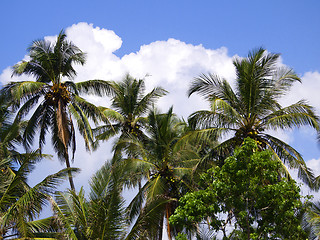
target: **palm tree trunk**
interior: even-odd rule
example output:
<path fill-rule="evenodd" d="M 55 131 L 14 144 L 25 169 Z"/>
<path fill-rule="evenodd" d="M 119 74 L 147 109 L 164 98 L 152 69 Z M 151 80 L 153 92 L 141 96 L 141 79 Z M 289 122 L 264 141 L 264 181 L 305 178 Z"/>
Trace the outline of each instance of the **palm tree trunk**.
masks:
<path fill-rule="evenodd" d="M 71 189 L 74 191 L 75 191 L 75 188 L 72 175 L 72 173 L 69 169 L 68 174 L 68 176 Z M 67 168 L 68 168 L 72 167 L 70 165 L 69 157 L 67 149 L 66 148 L 65 160 Z"/>
<path fill-rule="evenodd" d="M 60 140 L 64 146 L 64 152 L 65 160 L 67 168 L 70 168 L 70 164 L 68 150 L 68 144 L 70 140 L 70 135 L 71 135 L 68 129 L 69 122 L 68 121 L 68 117 L 66 113 L 66 106 L 62 99 L 58 99 L 58 105 L 56 111 L 58 134 Z M 73 191 L 75 191 L 75 189 L 71 171 L 69 169 L 68 174 L 70 186 Z M 71 115 L 70 117 L 70 122 L 72 122 Z"/>
<path fill-rule="evenodd" d="M 167 204 L 166 211 L 166 215 L 167 231 L 168 239 L 171 240 L 172 240 L 171 231 L 170 225 L 169 222 L 170 213 L 169 215 L 170 207 L 170 206 L 171 205 Z"/>
<path fill-rule="evenodd" d="M 162 240 L 163 229 L 163 225 L 164 215 L 163 213 L 159 223 L 159 227 L 158 236 L 157 240 Z"/>

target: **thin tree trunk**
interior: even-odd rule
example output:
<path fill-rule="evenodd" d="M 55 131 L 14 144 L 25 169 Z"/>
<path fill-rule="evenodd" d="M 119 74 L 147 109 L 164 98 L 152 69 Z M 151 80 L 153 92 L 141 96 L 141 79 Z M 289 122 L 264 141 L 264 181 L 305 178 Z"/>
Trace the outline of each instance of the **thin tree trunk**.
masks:
<path fill-rule="evenodd" d="M 169 213 L 170 209 L 170 205 L 168 204 L 166 208 L 166 215 L 167 231 L 168 239 L 171 240 L 172 240 L 171 231 L 171 230 L 169 222 L 169 217 L 170 217 Z"/>
<path fill-rule="evenodd" d="M 160 221 L 159 224 L 159 229 L 158 236 L 157 240 L 162 240 L 163 228 L 164 215 L 163 213 Z"/>
<path fill-rule="evenodd" d="M 72 175 L 71 171 L 69 169 L 68 174 L 68 176 L 71 189 L 74 191 L 75 191 L 75 188 Z M 69 157 L 67 150 L 66 149 L 66 153 L 65 160 L 67 168 L 70 168 L 70 164 Z"/>
<path fill-rule="evenodd" d="M 57 122 L 58 134 L 60 140 L 64 146 L 64 151 L 65 160 L 67 168 L 70 168 L 70 164 L 68 150 L 68 144 L 70 140 L 70 133 L 68 129 L 69 121 L 68 123 L 68 118 L 66 112 L 66 106 L 62 100 L 63 99 L 59 99 L 58 101 L 58 105 L 56 111 Z M 75 189 L 71 171 L 69 169 L 68 173 L 70 186 L 73 191 L 75 191 Z M 71 116 L 70 118 L 70 122 L 72 122 Z"/>

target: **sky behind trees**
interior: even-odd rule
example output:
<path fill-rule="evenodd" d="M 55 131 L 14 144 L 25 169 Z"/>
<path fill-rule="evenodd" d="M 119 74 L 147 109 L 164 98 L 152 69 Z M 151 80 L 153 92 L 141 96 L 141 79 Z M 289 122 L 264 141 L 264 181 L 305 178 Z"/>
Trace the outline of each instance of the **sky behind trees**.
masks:
<path fill-rule="evenodd" d="M 303 83 L 295 85 L 289 95 L 282 100 L 284 105 L 306 98 L 320 113 L 320 30 L 318 26 L 320 22 L 320 4 L 317 0 L 307 1 L 240 1 L 215 1 L 205 0 L 201 1 L 181 0 L 144 1 L 140 0 L 106 1 L 95 0 L 91 1 L 79 0 L 46 2 L 37 0 L 31 1 L 11 0 L 13 1 L 1 1 L 0 6 L 2 11 L 0 16 L 2 35 L 0 42 L 0 68 L 1 72 L 0 79 L 2 85 L 12 80 L 10 67 L 25 57 L 27 50 L 33 40 L 44 38 L 53 39 L 63 28 L 70 39 L 83 51 L 87 53 L 87 64 L 83 67 L 77 66 L 78 76 L 75 81 L 94 79 L 119 80 L 127 73 L 137 78 L 146 77 L 147 90 L 159 85 L 171 92 L 159 102 L 159 107 L 165 112 L 172 104 L 177 114 L 186 118 L 192 111 L 208 108 L 207 104 L 195 95 L 187 99 L 186 92 L 192 79 L 202 73 L 215 72 L 232 82 L 235 76 L 232 61 L 232 57 L 245 57 L 250 50 L 262 46 L 269 51 L 282 54 L 282 64 L 292 67 L 302 79 Z M 86 185 L 89 178 L 106 160 L 111 158 L 111 149 L 112 141 L 101 143 L 99 150 L 91 154 L 87 154 L 79 137 L 74 166 L 82 168 L 82 173 L 75 178 L 76 186 Z M 318 175 L 320 172 L 320 152 L 316 142 L 316 134 L 310 129 L 301 129 L 298 131 L 277 133 L 300 152 L 308 163 Z M 37 166 L 39 179 L 63 167 L 54 156 L 54 161 L 49 162 L 45 160 Z M 109 99 L 87 98 L 98 105 L 109 106 Z M 52 152 L 49 140 L 45 151 Z M 18 79 L 25 80 L 25 76 Z"/>

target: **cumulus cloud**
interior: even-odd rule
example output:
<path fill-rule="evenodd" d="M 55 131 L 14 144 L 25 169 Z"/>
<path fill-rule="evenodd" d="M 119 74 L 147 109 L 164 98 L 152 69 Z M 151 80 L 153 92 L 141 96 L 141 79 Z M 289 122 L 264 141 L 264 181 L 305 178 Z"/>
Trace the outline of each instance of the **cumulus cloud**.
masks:
<path fill-rule="evenodd" d="M 122 43 L 122 39 L 113 31 L 97 27 L 87 23 L 77 23 L 66 29 L 66 33 L 69 39 L 83 51 L 87 54 L 87 60 L 85 66 L 75 66 L 78 74 L 74 81 L 82 81 L 91 79 L 120 80 L 127 72 L 136 78 L 142 78 L 146 77 L 146 88 L 149 90 L 156 86 L 161 86 L 170 92 L 169 94 L 161 99 L 158 105 L 164 112 L 172 105 L 174 105 L 174 111 L 180 116 L 186 117 L 195 110 L 204 109 L 208 109 L 209 105 L 197 96 L 191 96 L 191 98 L 187 98 L 186 93 L 190 83 L 194 77 L 198 76 L 202 73 L 215 73 L 229 80 L 232 85 L 235 78 L 235 71 L 232 62 L 233 57 L 239 56 L 229 56 L 227 48 L 223 47 L 216 49 L 207 49 L 200 45 L 196 45 L 188 44 L 179 40 L 170 38 L 166 41 L 156 41 L 140 47 L 139 51 L 126 54 L 121 58 L 116 55 L 116 51 L 121 48 Z M 113 143 L 103 143 L 97 152 L 90 154 L 85 152 L 83 144 L 79 136 L 75 162 L 73 166 L 82 168 L 82 173 L 75 179 L 81 185 L 86 185 L 88 179 L 102 164 L 106 160 L 111 157 L 110 146 Z M 310 102 L 320 109 L 319 95 L 316 91 L 320 88 L 320 73 L 306 73 L 303 77 L 303 87 L 299 86 L 293 88 L 294 96 L 290 95 L 287 100 L 291 103 L 296 97 L 308 98 Z M 18 78 L 10 79 L 11 73 L 10 68 L 6 68 L 0 76 L 0 82 L 3 84 L 13 80 L 27 80 L 26 76 Z M 98 105 L 108 106 L 109 102 L 107 98 L 100 98 L 91 96 L 87 99 Z M 290 140 L 287 134 L 279 134 L 283 140 Z M 48 36 L 44 39 L 55 41 L 55 36 Z"/>
<path fill-rule="evenodd" d="M 196 46 L 179 41 L 175 39 L 169 39 L 166 41 L 158 41 L 141 47 L 137 53 L 132 53 L 124 56 L 121 60 L 130 74 L 137 77 L 142 77 L 146 74 L 151 75 L 146 80 L 149 88 L 160 85 L 170 92 L 167 96 L 160 100 L 159 104 L 162 109 L 167 109 L 170 105 L 174 104 L 176 113 L 185 117 L 200 107 L 207 108 L 206 104 L 197 97 L 187 98 L 186 93 L 192 79 L 202 73 L 214 72 L 230 80 L 234 78 L 235 74 L 232 62 L 232 58 L 228 56 L 227 49 L 223 48 L 215 50 L 206 49 L 201 45 Z"/>
<path fill-rule="evenodd" d="M 301 83 L 299 82 L 294 83 L 288 94 L 284 97 L 283 98 L 281 102 L 284 106 L 291 104 L 303 99 L 307 101 L 308 103 L 314 107 L 318 114 L 320 114 L 320 97 L 319 93 L 320 85 L 320 73 L 316 71 L 317 72 L 308 72 L 304 73 L 301 77 Z"/>
<path fill-rule="evenodd" d="M 67 38 L 87 54 L 87 60 L 85 66 L 75 66 L 78 74 L 74 81 L 82 81 L 90 79 L 119 80 L 127 73 L 137 78 L 142 78 L 146 76 L 146 88 L 149 90 L 156 86 L 161 86 L 170 92 L 167 96 L 162 99 L 159 103 L 160 108 L 165 111 L 173 104 L 175 111 L 179 116 L 187 117 L 192 112 L 199 109 L 203 109 L 209 107 L 199 97 L 194 96 L 188 100 L 186 94 L 190 81 L 195 77 L 202 73 L 214 72 L 230 80 L 235 77 L 232 61 L 232 57 L 228 56 L 227 49 L 223 47 L 215 50 L 205 48 L 201 45 L 196 46 L 174 39 L 169 39 L 166 41 L 158 41 L 145 45 L 141 46 L 140 50 L 134 53 L 129 53 L 120 58 L 114 53 L 122 46 L 122 39 L 113 31 L 93 26 L 92 24 L 82 23 L 78 23 L 66 29 Z M 74 166 L 82 168 L 82 172 L 77 178 L 82 184 L 86 184 L 89 176 L 93 173 L 101 166 L 103 161 L 111 157 L 110 148 L 111 143 L 104 143 L 96 153 L 89 154 L 85 152 L 83 145 L 79 137 L 76 156 Z M 0 76 L 0 82 L 4 84 L 12 80 L 27 80 L 26 76 L 11 79 L 11 68 L 6 68 Z M 109 100 L 90 96 L 88 99 L 98 105 L 107 105 Z M 48 36 L 44 39 L 51 41 L 55 41 L 56 36 Z M 52 162 L 44 162 L 43 164 L 49 166 L 53 171 Z"/>
<path fill-rule="evenodd" d="M 146 77 L 146 88 L 149 90 L 156 86 L 161 86 L 170 92 L 167 96 L 160 100 L 159 105 L 161 109 L 166 110 L 174 104 L 176 113 L 185 117 L 195 110 L 199 109 L 199 105 L 206 106 L 200 98 L 195 96 L 190 99 L 187 98 L 186 93 L 191 80 L 201 73 L 214 72 L 230 80 L 234 79 L 235 75 L 234 69 L 232 63 L 232 57 L 228 56 L 227 49 L 223 47 L 215 50 L 206 49 L 201 45 L 196 46 L 174 39 L 169 39 L 166 41 L 157 41 L 140 47 L 139 51 L 125 55 L 120 59 L 115 53 L 121 46 L 122 42 L 121 38 L 112 31 L 95 27 L 91 24 L 83 23 L 78 23 L 65 30 L 69 39 L 73 42 L 83 51 L 87 53 L 87 61 L 85 66 L 77 66 L 78 77 L 74 81 L 82 81 L 90 79 L 119 80 L 127 73 L 131 74 L 134 78 L 142 78 Z M 96 104 L 102 100 L 92 97 L 91 98 Z"/>
<path fill-rule="evenodd" d="M 320 96 L 319 92 L 320 86 L 320 73 L 318 72 L 306 72 L 302 77 L 302 82 L 303 83 L 299 84 L 298 83 L 293 86 L 292 93 L 289 95 L 296 96 L 296 98 L 302 98 L 307 100 L 311 105 L 315 107 L 318 114 L 320 114 Z"/>

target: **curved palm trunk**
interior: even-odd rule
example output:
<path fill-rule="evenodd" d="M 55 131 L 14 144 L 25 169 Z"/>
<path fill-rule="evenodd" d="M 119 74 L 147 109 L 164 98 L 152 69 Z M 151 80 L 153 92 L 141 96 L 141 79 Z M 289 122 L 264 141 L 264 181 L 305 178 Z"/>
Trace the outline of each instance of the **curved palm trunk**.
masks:
<path fill-rule="evenodd" d="M 67 168 L 71 168 L 70 164 L 68 150 L 68 144 L 70 140 L 70 133 L 67 126 L 69 125 L 68 118 L 66 112 L 66 106 L 62 100 L 63 99 L 59 99 L 58 103 L 57 114 L 58 134 L 60 139 L 64 146 L 64 156 Z M 73 191 L 75 191 L 75 188 L 73 180 L 71 171 L 68 171 L 68 174 L 70 186 Z"/>
<path fill-rule="evenodd" d="M 73 180 L 72 173 L 71 171 L 68 171 L 68 175 L 70 186 L 73 191 L 75 191 L 75 188 Z M 67 168 L 68 168 L 72 167 L 70 165 L 69 156 L 66 148 L 66 153 L 65 160 Z"/>

